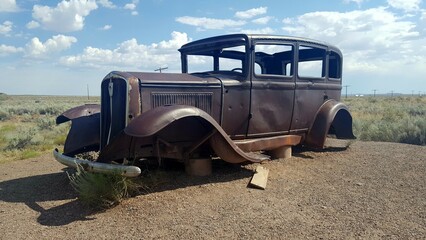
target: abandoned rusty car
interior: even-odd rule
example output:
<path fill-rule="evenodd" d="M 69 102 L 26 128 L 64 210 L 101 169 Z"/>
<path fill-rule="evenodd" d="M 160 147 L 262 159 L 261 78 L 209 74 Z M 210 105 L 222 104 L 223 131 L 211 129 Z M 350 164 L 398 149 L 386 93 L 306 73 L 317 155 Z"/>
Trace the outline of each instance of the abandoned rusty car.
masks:
<path fill-rule="evenodd" d="M 204 39 L 185 44 L 180 48 L 182 73 L 157 73 L 112 71 L 101 81 L 101 105 L 83 105 L 69 110 L 57 117 L 57 124 L 72 121 L 62 154 L 56 149 L 54 155 L 59 162 L 75 168 L 78 163 L 90 171 L 101 172 L 114 172 L 127 176 L 138 176 L 142 170 L 134 164 L 145 159 L 154 159 L 160 162 L 172 159 L 185 163 L 191 168 L 208 165 L 212 158 L 234 163 L 259 162 L 267 159 L 284 157 L 291 146 L 300 145 L 321 149 L 328 134 L 343 139 L 353 139 L 352 118 L 346 106 L 340 102 L 342 83 L 342 55 L 339 49 L 326 43 L 303 38 L 267 35 L 233 34 Z M 99 150 L 99 157 L 94 161 L 77 158 L 76 154 Z"/>

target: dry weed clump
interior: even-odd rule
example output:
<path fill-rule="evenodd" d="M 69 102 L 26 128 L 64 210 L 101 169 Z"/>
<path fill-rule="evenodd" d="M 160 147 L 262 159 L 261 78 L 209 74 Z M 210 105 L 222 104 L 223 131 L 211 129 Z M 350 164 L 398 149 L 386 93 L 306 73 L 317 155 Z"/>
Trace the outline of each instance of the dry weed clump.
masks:
<path fill-rule="evenodd" d="M 93 173 L 85 171 L 82 166 L 78 166 L 77 171 L 73 174 L 68 174 L 72 186 L 79 196 L 79 199 L 84 203 L 93 208 L 100 209 L 104 209 L 109 208 L 118 204 L 124 199 L 135 195 L 138 193 L 140 186 L 134 180 L 122 176 L 118 174 L 111 174 Z"/>

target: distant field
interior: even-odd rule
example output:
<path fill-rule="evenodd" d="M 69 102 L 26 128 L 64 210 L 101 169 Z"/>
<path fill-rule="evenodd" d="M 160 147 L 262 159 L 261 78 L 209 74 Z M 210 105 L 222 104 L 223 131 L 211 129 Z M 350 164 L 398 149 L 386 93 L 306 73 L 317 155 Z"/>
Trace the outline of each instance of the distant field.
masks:
<path fill-rule="evenodd" d="M 88 101 L 87 97 L 53 96 L 12 96 L 0 95 L 0 163 L 10 161 L 35 157 L 51 151 L 56 147 L 62 148 L 70 123 L 55 126 L 55 117 L 69 108 L 89 103 L 99 103 L 99 97 L 91 97 Z M 426 97 L 411 97 L 351 97 L 343 100 L 349 107 L 354 119 L 354 132 L 359 140 L 395 142 L 426 145 Z"/>
<path fill-rule="evenodd" d="M 396 97 L 362 97 L 342 98 L 343 102 L 347 104 L 352 114 L 354 121 L 353 127 L 355 134 L 359 140 L 368 141 L 373 141 L 394 142 L 421 145 L 426 145 L 426 96 L 400 96 Z"/>
<path fill-rule="evenodd" d="M 99 103 L 99 97 L 91 97 L 88 101 L 87 97 L 63 96 L 12 96 L 0 95 L 0 163 L 10 161 L 35 157 L 51 151 L 56 147 L 62 147 L 69 127 L 69 123 L 56 126 L 55 121 L 56 116 L 60 114 L 69 108 L 89 103 Z"/>

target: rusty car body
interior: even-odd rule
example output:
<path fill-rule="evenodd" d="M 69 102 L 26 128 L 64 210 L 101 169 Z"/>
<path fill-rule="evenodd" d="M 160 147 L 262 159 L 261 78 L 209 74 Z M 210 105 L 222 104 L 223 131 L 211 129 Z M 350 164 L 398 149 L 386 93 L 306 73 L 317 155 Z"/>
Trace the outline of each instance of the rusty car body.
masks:
<path fill-rule="evenodd" d="M 322 148 L 328 133 L 344 139 L 353 139 L 351 114 L 340 100 L 342 85 L 342 54 L 338 48 L 326 43 L 304 38 L 281 36 L 245 34 L 232 34 L 199 40 L 183 45 L 179 50 L 181 54 L 182 73 L 157 73 L 112 71 L 101 82 L 101 105 L 84 105 L 68 110 L 57 118 L 58 124 L 68 121 L 72 123 L 62 154 L 54 150 L 56 160 L 70 166 L 83 163 L 89 170 L 101 172 L 117 171 L 126 176 L 137 176 L 141 170 L 132 163 L 140 159 L 155 158 L 159 160 L 172 159 L 185 162 L 189 159 L 217 157 L 231 163 L 258 162 L 269 158 L 264 154 L 252 153 L 262 151 L 267 153 L 283 146 L 303 145 L 316 148 Z M 79 159 L 74 155 L 89 151 L 99 151 L 99 157 L 94 161 Z"/>

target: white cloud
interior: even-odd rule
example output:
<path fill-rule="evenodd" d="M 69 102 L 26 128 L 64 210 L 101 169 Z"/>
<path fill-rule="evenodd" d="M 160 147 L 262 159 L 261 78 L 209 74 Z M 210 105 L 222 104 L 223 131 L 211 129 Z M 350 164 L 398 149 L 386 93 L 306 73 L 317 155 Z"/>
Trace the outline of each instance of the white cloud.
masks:
<path fill-rule="evenodd" d="M 235 13 L 235 17 L 242 19 L 249 19 L 259 15 L 265 14 L 267 11 L 267 7 L 261 7 L 257 8 L 253 8 L 245 11 L 239 11 Z"/>
<path fill-rule="evenodd" d="M 123 8 L 127 10 L 130 10 L 131 11 L 131 15 L 135 16 L 138 15 L 138 11 L 135 10 L 137 7 L 138 2 L 139 4 L 139 0 L 134 0 L 130 3 L 125 4 Z"/>
<path fill-rule="evenodd" d="M 305 14 L 293 19 L 284 19 L 283 21 L 286 25 L 282 30 L 294 35 L 305 36 L 327 40 L 346 48 L 355 49 L 365 49 L 365 48 L 378 50 L 384 48 L 399 47 L 401 42 L 418 37 L 419 33 L 415 31 L 415 23 L 408 21 L 403 21 L 385 8 L 373 8 L 363 11 L 354 11 L 342 13 L 338 12 L 314 12 Z"/>
<path fill-rule="evenodd" d="M 268 23 L 272 18 L 273 17 L 267 16 L 266 17 L 256 18 L 258 19 L 253 19 L 252 22 L 256 24 L 260 24 L 263 25 Z"/>
<path fill-rule="evenodd" d="M 30 29 L 34 29 L 39 27 L 41 25 L 37 22 L 32 20 L 33 21 L 28 22 L 26 25 L 27 28 Z"/>
<path fill-rule="evenodd" d="M 203 17 L 201 18 L 186 16 L 182 16 L 184 17 L 180 17 L 176 18 L 176 21 L 185 24 L 198 27 L 201 29 L 223 29 L 227 27 L 239 27 L 245 24 L 246 24 L 246 22 L 241 20 L 235 21 L 236 20 L 226 19 L 219 19 L 207 18 Z"/>
<path fill-rule="evenodd" d="M 5 35 L 10 35 L 8 34 L 12 31 L 13 23 L 10 21 L 6 21 L 1 24 L 0 25 L 0 34 Z"/>
<path fill-rule="evenodd" d="M 99 29 L 104 30 L 109 30 L 113 27 L 110 25 L 106 25 L 101 28 Z"/>
<path fill-rule="evenodd" d="M 360 5 L 366 0 L 344 0 L 345 3 L 348 3 L 353 2 L 357 4 L 358 6 L 362 6 Z"/>
<path fill-rule="evenodd" d="M 157 43 L 153 43 L 149 45 L 139 44 L 135 38 L 123 42 L 116 48 L 112 50 L 92 47 L 86 47 L 82 53 L 78 55 L 68 56 L 61 58 L 61 63 L 66 66 L 89 67 L 100 68 L 104 67 L 110 69 L 124 68 L 126 70 L 151 71 L 159 66 L 169 66 L 170 71 L 179 71 L 180 59 L 179 52 L 176 50 L 184 44 L 190 41 L 186 33 L 176 32 L 172 32 L 170 40 Z"/>
<path fill-rule="evenodd" d="M 277 32 L 273 29 L 269 27 L 265 27 L 267 28 L 255 29 L 245 29 L 238 31 L 241 32 L 249 34 L 273 34 Z"/>
<path fill-rule="evenodd" d="M 419 29 L 423 30 L 422 31 L 422 32 L 426 32 L 426 10 L 422 10 L 420 16 L 420 20 L 418 24 Z"/>
<path fill-rule="evenodd" d="M 409 21 L 403 19 L 390 12 L 388 8 L 380 7 L 362 11 L 338 12 L 317 12 L 307 13 L 296 18 L 288 18 L 283 20 L 284 25 L 283 29 L 287 34 L 313 38 L 329 42 L 336 45 L 343 50 L 346 57 L 344 62 L 345 66 L 345 71 L 351 72 L 362 71 L 364 72 L 373 71 L 378 74 L 391 71 L 391 66 L 408 64 L 413 59 L 423 59 L 416 64 L 424 64 L 426 61 L 426 53 L 425 49 L 421 50 L 416 46 L 424 46 L 425 39 L 416 30 L 416 23 Z"/>
<path fill-rule="evenodd" d="M 388 4 L 392 7 L 398 9 L 400 9 L 406 12 L 411 12 L 420 10 L 420 8 L 419 6 L 421 2 L 421 0 L 387 0 Z"/>
<path fill-rule="evenodd" d="M 16 0 L 0 0 L 0 12 L 14 12 L 19 11 L 19 9 L 16 3 Z"/>
<path fill-rule="evenodd" d="M 77 31 L 83 29 L 85 17 L 89 15 L 91 11 L 97 9 L 98 6 L 94 0 L 68 0 L 70 1 L 63 0 L 54 8 L 47 6 L 35 5 L 33 8 L 33 18 L 40 22 L 45 29 L 51 30 L 59 32 L 68 32 Z"/>
<path fill-rule="evenodd" d="M 131 10 L 137 9 L 136 8 L 136 4 L 132 3 L 127 3 L 129 4 L 125 4 L 124 9 Z"/>
<path fill-rule="evenodd" d="M 40 38 L 35 37 L 29 42 L 26 45 L 26 56 L 30 57 L 39 58 L 47 58 L 50 54 L 59 52 L 67 49 L 70 48 L 73 43 L 77 42 L 77 39 L 75 37 L 62 35 L 56 35 L 49 39 L 43 43 L 38 39 Z"/>
<path fill-rule="evenodd" d="M 0 46 L 0 56 L 6 56 L 12 54 L 19 53 L 24 51 L 24 49 L 19 47 L 18 48 L 13 46 L 10 46 L 2 44 Z"/>
<path fill-rule="evenodd" d="M 103 7 L 113 9 L 117 7 L 115 4 L 108 0 L 98 0 L 97 3 Z"/>

